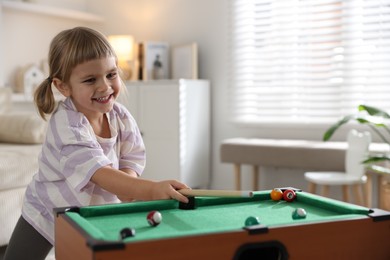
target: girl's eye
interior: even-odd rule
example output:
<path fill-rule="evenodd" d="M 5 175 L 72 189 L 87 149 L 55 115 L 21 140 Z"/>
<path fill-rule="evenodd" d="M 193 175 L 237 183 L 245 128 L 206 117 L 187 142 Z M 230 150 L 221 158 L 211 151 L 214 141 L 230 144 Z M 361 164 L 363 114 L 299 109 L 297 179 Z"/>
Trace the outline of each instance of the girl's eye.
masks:
<path fill-rule="evenodd" d="M 107 78 L 110 79 L 112 79 L 116 77 L 117 73 L 116 72 L 112 72 L 112 73 L 107 74 Z"/>
<path fill-rule="evenodd" d="M 90 78 L 85 80 L 84 79 L 83 83 L 94 83 L 95 81 L 95 79 L 94 78 Z"/>

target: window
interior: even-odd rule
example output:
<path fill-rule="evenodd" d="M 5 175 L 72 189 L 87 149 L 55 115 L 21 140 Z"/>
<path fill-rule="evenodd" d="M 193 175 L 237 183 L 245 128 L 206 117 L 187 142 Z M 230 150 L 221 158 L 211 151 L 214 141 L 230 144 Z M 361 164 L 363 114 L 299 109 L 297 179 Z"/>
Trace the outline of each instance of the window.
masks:
<path fill-rule="evenodd" d="M 390 111 L 390 0 L 238 0 L 231 0 L 231 9 L 230 66 L 231 72 L 231 108 L 234 121 L 241 123 L 330 123 L 347 114 L 356 113 L 358 104 L 366 104 Z"/>

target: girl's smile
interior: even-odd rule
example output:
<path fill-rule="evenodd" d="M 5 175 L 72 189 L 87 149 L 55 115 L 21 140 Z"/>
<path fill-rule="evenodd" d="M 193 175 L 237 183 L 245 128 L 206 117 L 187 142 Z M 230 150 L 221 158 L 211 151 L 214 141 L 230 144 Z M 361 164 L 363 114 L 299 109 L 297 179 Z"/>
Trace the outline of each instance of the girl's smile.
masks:
<path fill-rule="evenodd" d="M 115 57 L 110 56 L 84 62 L 73 68 L 69 83 L 62 82 L 57 85 L 64 96 L 71 98 L 77 110 L 85 115 L 91 122 L 102 117 L 106 113 L 112 109 L 116 99 L 119 94 L 121 83 L 116 62 Z"/>
<path fill-rule="evenodd" d="M 92 100 L 97 102 L 100 103 L 105 104 L 109 102 L 113 97 L 113 95 L 111 94 L 109 95 L 104 97 L 100 97 L 92 98 Z"/>

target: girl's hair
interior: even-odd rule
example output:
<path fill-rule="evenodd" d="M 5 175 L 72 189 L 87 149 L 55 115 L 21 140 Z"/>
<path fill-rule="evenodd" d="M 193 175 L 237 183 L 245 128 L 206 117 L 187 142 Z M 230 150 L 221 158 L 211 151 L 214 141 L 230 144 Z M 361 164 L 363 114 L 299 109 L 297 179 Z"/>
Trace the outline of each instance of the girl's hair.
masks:
<path fill-rule="evenodd" d="M 73 69 L 79 64 L 95 59 L 98 59 L 106 57 L 113 57 L 117 60 L 116 54 L 105 36 L 99 32 L 85 27 L 77 27 L 72 29 L 64 30 L 54 37 L 50 45 L 48 60 L 49 66 L 49 77 L 39 85 L 34 94 L 34 100 L 40 115 L 44 120 L 46 114 L 50 114 L 54 111 L 56 104 L 51 85 L 53 78 L 57 78 L 66 83 L 68 83 Z"/>

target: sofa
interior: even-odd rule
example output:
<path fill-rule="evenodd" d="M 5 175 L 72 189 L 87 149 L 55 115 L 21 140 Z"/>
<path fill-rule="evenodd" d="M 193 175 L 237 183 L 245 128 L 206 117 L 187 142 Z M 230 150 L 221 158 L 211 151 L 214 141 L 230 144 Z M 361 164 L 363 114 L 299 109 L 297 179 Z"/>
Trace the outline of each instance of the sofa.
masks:
<path fill-rule="evenodd" d="M 33 110 L 16 112 L 15 105 L 12 101 L 12 94 L 10 88 L 0 88 L 0 205 L 1 209 L 0 214 L 0 222 L 2 226 L 0 234 L 0 246 L 7 245 L 16 223 L 21 214 L 21 208 L 25 190 L 38 168 L 38 158 L 46 131 L 47 123 L 38 116 L 37 112 Z"/>

